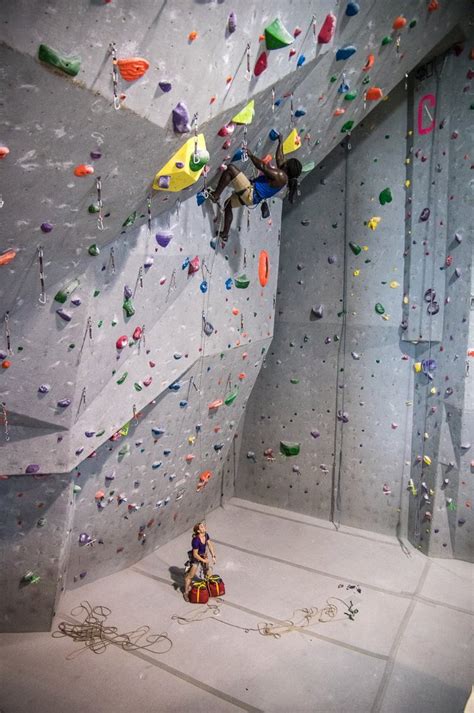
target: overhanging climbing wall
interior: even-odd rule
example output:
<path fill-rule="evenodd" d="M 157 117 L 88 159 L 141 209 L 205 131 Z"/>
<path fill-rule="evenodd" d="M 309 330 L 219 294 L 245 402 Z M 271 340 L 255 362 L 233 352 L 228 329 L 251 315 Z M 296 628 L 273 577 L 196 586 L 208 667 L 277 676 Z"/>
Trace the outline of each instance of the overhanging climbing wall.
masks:
<path fill-rule="evenodd" d="M 469 388 L 472 333 L 470 327 L 472 256 L 472 194 L 469 182 L 472 165 L 472 71 L 467 42 L 417 69 L 355 133 L 318 166 L 305 183 L 300 204 L 284 213 L 275 337 L 247 409 L 236 490 L 239 496 L 373 530 L 407 535 L 426 554 L 472 560 L 472 394 Z"/>
<path fill-rule="evenodd" d="M 396 14 L 383 2 L 367 8 L 354 3 L 336 9 L 324 1 L 315 17 L 305 1 L 278 8 L 269 0 L 255 8 L 240 0 L 231 9 L 224 3 L 157 3 L 152 0 L 66 4 L 53 0 L 43 7 L 30 0 L 7 0 L 2 6 L 1 42 L 2 98 L 9 114 L 0 131 L 2 234 L 0 246 L 1 364 L 1 418 L 0 461 L 5 562 L 2 575 L 8 582 L 3 619 L 5 629 L 48 627 L 58 584 L 73 583 L 105 574 L 138 559 L 143 552 L 186 528 L 218 503 L 223 485 L 218 477 L 272 332 L 280 204 L 273 204 L 270 224 L 254 213 L 238 218 L 224 254 L 212 239 L 216 227 L 209 205 L 198 206 L 194 197 L 220 168 L 248 145 L 261 155 L 275 151 L 269 130 L 277 128 L 304 163 L 306 173 L 383 98 L 411 67 L 465 18 L 467 2 L 400 4 Z M 270 279 L 265 288 L 257 282 L 261 246 L 270 254 Z M 198 477 L 210 470 L 214 475 L 198 494 Z M 210 402 L 225 402 L 209 410 Z"/>

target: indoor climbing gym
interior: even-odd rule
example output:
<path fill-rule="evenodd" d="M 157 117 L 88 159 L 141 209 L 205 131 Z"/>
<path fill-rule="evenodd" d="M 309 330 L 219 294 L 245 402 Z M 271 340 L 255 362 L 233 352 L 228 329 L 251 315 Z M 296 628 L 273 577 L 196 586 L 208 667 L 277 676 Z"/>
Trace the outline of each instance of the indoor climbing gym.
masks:
<path fill-rule="evenodd" d="M 474 4 L 467 0 L 5 0 L 0 3 L 0 589 L 0 713 L 474 713 L 474 272 Z"/>

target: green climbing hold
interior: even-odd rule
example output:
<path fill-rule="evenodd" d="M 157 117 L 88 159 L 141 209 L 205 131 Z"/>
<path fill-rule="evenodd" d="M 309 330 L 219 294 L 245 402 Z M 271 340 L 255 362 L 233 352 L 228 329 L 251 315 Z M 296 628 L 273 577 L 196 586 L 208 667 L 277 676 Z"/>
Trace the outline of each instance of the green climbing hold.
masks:
<path fill-rule="evenodd" d="M 358 93 L 357 92 L 356 90 L 348 92 L 344 95 L 344 100 L 347 101 L 352 101 L 356 98 Z"/>
<path fill-rule="evenodd" d="M 124 372 L 124 374 L 118 379 L 116 383 L 119 385 L 123 384 L 125 381 L 128 375 L 128 372 Z"/>
<path fill-rule="evenodd" d="M 393 42 L 393 38 L 390 36 L 385 36 L 382 40 L 381 45 L 384 46 L 385 46 Z"/>
<path fill-rule="evenodd" d="M 93 293 L 93 297 L 97 297 L 99 296 L 101 291 L 97 289 L 95 289 Z"/>
<path fill-rule="evenodd" d="M 347 133 L 351 131 L 354 125 L 354 120 L 350 120 L 346 122 L 345 122 L 341 128 L 341 133 Z"/>
<path fill-rule="evenodd" d="M 43 44 L 40 44 L 38 52 L 38 59 L 71 76 L 75 76 L 79 73 L 81 62 L 80 57 L 64 57 L 47 45 Z"/>
<path fill-rule="evenodd" d="M 229 394 L 225 397 L 224 402 L 225 405 L 229 405 L 233 403 L 237 397 L 239 392 L 238 389 Z"/>
<path fill-rule="evenodd" d="M 295 385 L 298 384 L 299 384 L 300 380 L 297 378 L 291 378 L 290 381 L 290 383 Z"/>
<path fill-rule="evenodd" d="M 349 246 L 354 255 L 356 255 L 356 256 L 360 254 L 362 249 L 359 245 L 352 242 L 349 242 Z"/>
<path fill-rule="evenodd" d="M 412 28 L 416 26 L 417 22 L 417 20 L 416 19 L 412 19 L 409 24 L 409 28 Z"/>
<path fill-rule="evenodd" d="M 199 171 L 209 162 L 210 158 L 209 152 L 206 150 L 198 150 L 197 154 L 192 154 L 189 162 L 189 166 L 190 170 L 194 172 Z"/>
<path fill-rule="evenodd" d="M 89 213 L 94 214 L 98 213 L 100 210 L 100 208 L 98 204 L 97 203 L 93 203 L 89 205 L 88 209 Z"/>
<path fill-rule="evenodd" d="M 271 24 L 266 27 L 264 31 L 267 50 L 273 50 L 283 48 L 293 43 L 294 39 L 293 35 L 288 32 L 279 18 L 276 18 Z"/>
<path fill-rule="evenodd" d="M 122 225 L 122 227 L 129 227 L 134 224 L 137 216 L 137 214 L 135 210 L 133 213 L 128 216 Z"/>
<path fill-rule="evenodd" d="M 379 201 L 381 205 L 392 202 L 393 198 L 392 195 L 391 190 L 388 186 L 387 188 L 383 189 L 379 195 Z"/>
<path fill-rule="evenodd" d="M 105 432 L 105 429 L 103 429 L 101 430 L 95 434 L 97 438 L 103 436 Z"/>
<path fill-rule="evenodd" d="M 375 311 L 377 314 L 382 315 L 385 313 L 385 309 L 381 303 L 376 303 L 375 307 Z"/>
<path fill-rule="evenodd" d="M 302 169 L 302 173 L 307 173 L 311 171 L 315 168 L 315 164 L 316 165 L 314 161 L 311 161 L 303 165 Z"/>
<path fill-rule="evenodd" d="M 88 251 L 89 255 L 93 256 L 97 256 L 100 254 L 100 250 L 97 244 L 92 244 L 88 249 Z"/>
<path fill-rule="evenodd" d="M 284 455 L 289 457 L 298 455 L 300 452 L 300 444 L 295 442 L 280 441 L 280 452 Z"/>
<path fill-rule="evenodd" d="M 135 309 L 132 302 L 131 298 L 128 298 L 124 300 L 122 307 L 128 317 L 132 317 L 135 313 Z"/>
<path fill-rule="evenodd" d="M 249 280 L 245 273 L 240 276 L 236 278 L 235 277 L 234 283 L 236 287 L 237 288 L 244 289 L 248 287 L 250 283 L 250 280 Z"/>
<path fill-rule="evenodd" d="M 330 83 L 333 83 L 337 81 L 338 77 L 337 75 L 332 75 L 330 79 Z"/>
<path fill-rule="evenodd" d="M 135 382 L 134 385 L 135 390 L 138 392 L 142 391 L 143 389 L 142 385 L 138 382 Z"/>
<path fill-rule="evenodd" d="M 54 300 L 62 304 L 64 304 L 70 296 L 79 285 L 80 283 L 78 279 L 74 279 L 69 283 L 57 292 L 54 298 Z"/>
<path fill-rule="evenodd" d="M 366 75 L 368 76 L 365 76 L 362 82 L 363 85 L 369 84 L 370 82 L 370 76 Z"/>

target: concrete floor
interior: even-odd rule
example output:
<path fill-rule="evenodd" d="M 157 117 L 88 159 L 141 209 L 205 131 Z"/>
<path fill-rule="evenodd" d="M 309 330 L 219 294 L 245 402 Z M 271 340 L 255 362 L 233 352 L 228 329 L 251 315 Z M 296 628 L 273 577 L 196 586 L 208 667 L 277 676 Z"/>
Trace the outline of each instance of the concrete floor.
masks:
<path fill-rule="evenodd" d="M 67 638 L 52 638 L 50 634 L 5 634 L 0 637 L 0 713 L 130 713 L 252 711 L 334 713 L 462 713 L 472 684 L 473 567 L 465 562 L 427 559 L 412 548 L 405 555 L 397 540 L 345 527 L 337 531 L 327 522 L 236 499 L 207 517 L 208 529 L 217 546 L 218 562 L 215 569 L 225 580 L 227 594 L 215 615 L 203 605 L 186 604 L 175 589 L 189 545 L 189 534 L 177 538 L 127 570 L 66 593 L 60 602 L 53 630 L 60 621 L 81 621 L 69 612 L 83 600 L 112 609 L 107 624 L 127 633 L 145 623 L 156 633 L 166 632 L 174 644 L 167 653 L 129 652 L 111 645 L 100 655 Z M 324 607 L 332 596 L 339 613 L 325 624 L 314 619 L 307 628 L 274 638 L 254 631 L 259 623 L 290 619 L 297 608 Z M 208 618 L 185 624 L 172 619 L 172 615 L 200 616 L 204 613 Z M 345 613 L 350 602 L 359 611 L 352 622 Z M 345 587 L 358 584 L 362 593 Z"/>

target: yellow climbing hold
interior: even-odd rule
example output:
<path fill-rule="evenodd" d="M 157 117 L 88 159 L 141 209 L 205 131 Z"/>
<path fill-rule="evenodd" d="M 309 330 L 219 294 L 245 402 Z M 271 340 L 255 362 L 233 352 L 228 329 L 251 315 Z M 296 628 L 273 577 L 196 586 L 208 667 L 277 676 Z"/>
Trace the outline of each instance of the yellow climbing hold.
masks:
<path fill-rule="evenodd" d="M 403 304 L 405 304 L 405 305 L 409 304 L 409 298 L 406 294 L 403 298 Z"/>
<path fill-rule="evenodd" d="M 431 386 L 430 392 L 432 395 L 436 395 L 437 393 L 437 388 L 433 386 L 432 388 Z"/>
<path fill-rule="evenodd" d="M 200 178 L 202 172 L 202 168 L 196 171 L 191 170 L 190 166 L 190 162 L 193 156 L 195 148 L 195 140 L 193 136 L 179 149 L 155 176 L 153 184 L 153 190 L 163 190 L 175 192 L 180 191 L 190 186 Z M 199 134 L 197 138 L 197 148 L 200 153 L 206 151 L 206 146 L 205 139 L 203 134 Z"/>
<path fill-rule="evenodd" d="M 390 287 L 393 289 L 395 289 L 399 287 L 401 285 L 395 280 L 394 280 L 390 282 Z"/>
<path fill-rule="evenodd" d="M 411 182 L 408 178 L 406 181 L 405 179 L 405 187 L 408 188 L 411 186 Z"/>
<path fill-rule="evenodd" d="M 196 440 L 196 436 L 190 435 L 188 438 L 188 443 L 193 446 Z"/>
<path fill-rule="evenodd" d="M 256 103 L 252 99 L 242 110 L 233 117 L 231 121 L 236 124 L 243 124 L 248 125 L 252 123 L 254 116 L 255 111 L 254 104 Z"/>
<path fill-rule="evenodd" d="M 421 362 L 415 362 L 413 366 L 416 373 L 420 373 L 422 370 L 422 366 Z"/>
<path fill-rule="evenodd" d="M 381 221 L 381 217 L 374 216 L 368 221 L 367 225 L 371 230 L 375 230 L 380 222 Z"/>
<path fill-rule="evenodd" d="M 427 465 L 431 465 L 431 461 L 432 462 L 430 457 L 426 455 L 424 455 L 423 458 L 424 463 Z"/>
<path fill-rule="evenodd" d="M 359 271 L 358 269 L 353 271 L 353 275 L 354 277 L 358 277 L 360 274 L 360 269 Z"/>
<path fill-rule="evenodd" d="M 286 155 L 295 151 L 301 147 L 301 139 L 295 127 L 288 136 L 283 143 L 282 150 L 283 148 L 283 154 Z"/>
<path fill-rule="evenodd" d="M 366 252 L 370 249 L 369 248 L 368 246 L 362 246 L 362 250 Z"/>
<path fill-rule="evenodd" d="M 385 313 L 386 314 L 382 315 L 382 319 L 384 319 L 386 321 L 390 320 L 390 318 L 391 318 L 389 314 Z"/>

